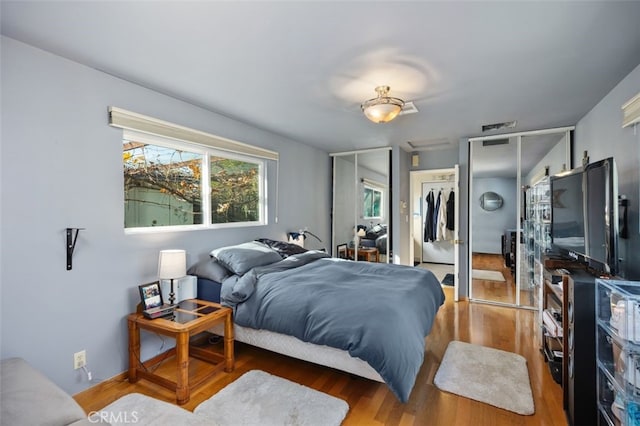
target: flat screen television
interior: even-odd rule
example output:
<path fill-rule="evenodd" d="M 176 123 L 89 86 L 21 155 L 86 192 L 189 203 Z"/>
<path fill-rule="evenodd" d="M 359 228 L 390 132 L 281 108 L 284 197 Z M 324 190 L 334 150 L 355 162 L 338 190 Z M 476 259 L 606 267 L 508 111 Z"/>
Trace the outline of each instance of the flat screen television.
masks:
<path fill-rule="evenodd" d="M 595 273 L 605 275 L 615 275 L 618 271 L 617 235 L 618 230 L 617 176 L 614 158 L 607 158 L 574 170 L 551 177 L 552 210 L 551 225 L 552 251 L 568 259 L 584 264 Z"/>

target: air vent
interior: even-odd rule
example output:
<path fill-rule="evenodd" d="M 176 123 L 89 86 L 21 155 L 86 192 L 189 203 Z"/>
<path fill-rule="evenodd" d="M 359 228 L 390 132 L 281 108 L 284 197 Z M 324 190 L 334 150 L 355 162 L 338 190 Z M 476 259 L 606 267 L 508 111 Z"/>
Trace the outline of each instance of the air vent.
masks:
<path fill-rule="evenodd" d="M 434 139 L 418 141 L 408 141 L 407 144 L 411 151 L 420 151 L 450 148 L 451 144 L 447 138 L 441 138 L 437 139 Z"/>
<path fill-rule="evenodd" d="M 482 127 L 482 132 L 493 131 L 495 130 L 508 129 L 516 127 L 517 121 L 511 121 L 507 122 L 499 123 L 484 125 Z"/>
<path fill-rule="evenodd" d="M 503 138 L 505 139 L 499 139 L 487 140 L 483 141 L 483 146 L 489 146 L 502 145 L 509 144 L 509 139 L 507 138 Z"/>
<path fill-rule="evenodd" d="M 405 102 L 403 106 L 399 115 L 403 115 L 417 113 L 418 111 L 417 107 L 415 106 L 413 102 Z"/>

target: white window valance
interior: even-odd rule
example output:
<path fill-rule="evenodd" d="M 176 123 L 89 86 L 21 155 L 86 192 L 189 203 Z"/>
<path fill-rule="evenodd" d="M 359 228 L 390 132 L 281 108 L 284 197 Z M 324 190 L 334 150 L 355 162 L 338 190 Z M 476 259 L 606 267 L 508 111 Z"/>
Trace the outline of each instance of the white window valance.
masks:
<path fill-rule="evenodd" d="M 640 93 L 639 93 L 628 101 L 622 106 L 623 116 L 623 128 L 640 122 Z"/>
<path fill-rule="evenodd" d="M 386 184 L 373 180 L 365 178 L 361 178 L 361 182 L 366 186 L 382 190 L 386 190 L 387 186 Z"/>
<path fill-rule="evenodd" d="M 115 107 L 109 107 L 109 125 L 116 127 L 194 143 L 215 148 L 224 151 L 272 160 L 278 161 L 279 155 L 277 152 L 235 141 L 183 126 L 143 115 Z"/>

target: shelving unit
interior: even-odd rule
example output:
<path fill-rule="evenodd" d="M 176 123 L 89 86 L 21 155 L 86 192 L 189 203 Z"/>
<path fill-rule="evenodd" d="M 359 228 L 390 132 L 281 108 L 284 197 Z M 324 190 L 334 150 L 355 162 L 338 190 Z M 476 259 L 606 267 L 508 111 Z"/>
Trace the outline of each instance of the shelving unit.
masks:
<path fill-rule="evenodd" d="M 550 234 L 551 220 L 551 205 L 550 182 L 549 176 L 545 176 L 526 190 L 526 218 L 523 224 L 523 231 L 525 267 L 521 281 L 521 289 L 529 290 L 532 298 L 531 305 L 540 307 L 540 318 L 542 314 L 544 274 L 544 256 L 550 249 L 551 238 Z"/>
<path fill-rule="evenodd" d="M 602 280 L 598 279 L 596 292 L 597 336 L 597 360 L 598 424 L 614 426 L 621 425 L 640 425 L 640 282 Z"/>
<path fill-rule="evenodd" d="M 570 261 L 543 255 L 543 296 L 541 326 L 542 330 L 541 349 L 554 379 L 563 388 L 563 405 L 567 414 L 568 425 L 596 424 L 597 413 L 596 382 L 596 346 L 594 342 L 596 318 L 595 313 L 595 296 L 596 290 L 595 277 L 585 270 L 583 266 Z"/>
<path fill-rule="evenodd" d="M 542 330 L 542 334 L 541 349 L 554 379 L 558 384 L 562 385 L 566 380 L 563 376 L 564 344 L 564 325 L 563 320 L 566 303 L 562 282 L 556 283 L 550 270 L 545 269 L 543 289 L 541 322 Z M 566 277 L 561 277 L 562 280 L 566 283 Z"/>

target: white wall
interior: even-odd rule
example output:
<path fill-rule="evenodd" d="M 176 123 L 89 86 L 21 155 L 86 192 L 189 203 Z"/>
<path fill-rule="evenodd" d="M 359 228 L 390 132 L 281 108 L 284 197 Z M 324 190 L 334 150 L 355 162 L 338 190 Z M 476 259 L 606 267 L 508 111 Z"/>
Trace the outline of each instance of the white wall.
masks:
<path fill-rule="evenodd" d="M 187 249 L 189 265 L 206 256 L 211 249 L 260 237 L 284 239 L 287 231 L 294 231 L 306 226 L 325 241 L 329 241 L 331 180 L 328 154 L 305 145 L 227 118 L 2 36 L 1 43 L 2 122 L 1 169 L 1 357 L 22 356 L 70 394 L 74 394 L 90 386 L 81 372 L 72 369 L 72 354 L 85 348 L 89 367 L 97 378 L 108 378 L 128 369 L 126 315 L 134 309 L 138 300 L 137 285 L 156 279 L 158 250 L 169 248 Z M 274 150 L 280 153 L 280 176 L 279 223 L 275 223 L 275 166 L 268 169 L 268 226 L 139 235 L 124 235 L 123 223 L 122 131 L 108 126 L 107 106 L 115 106 L 228 138 Z M 71 271 L 66 271 L 65 227 L 85 227 L 78 238 Z M 161 343 L 156 339 L 148 343 L 159 349 Z"/>

